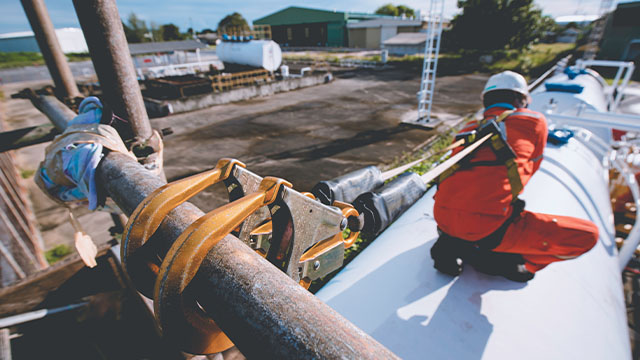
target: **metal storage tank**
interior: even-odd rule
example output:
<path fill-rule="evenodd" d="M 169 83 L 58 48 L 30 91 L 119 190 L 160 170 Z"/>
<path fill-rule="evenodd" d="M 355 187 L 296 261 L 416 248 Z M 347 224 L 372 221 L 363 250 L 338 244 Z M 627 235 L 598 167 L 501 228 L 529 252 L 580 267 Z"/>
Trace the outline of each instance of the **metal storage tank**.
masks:
<path fill-rule="evenodd" d="M 607 112 L 607 95 L 605 92 L 607 85 L 603 78 L 596 72 L 590 69 L 585 69 L 583 72 L 577 71 L 574 77 L 570 76 L 565 72 L 557 74 L 548 79 L 543 85 L 539 87 L 531 93 L 532 101 L 530 107 L 532 110 L 544 113 L 548 112 L 561 115 L 575 116 L 579 116 L 581 112 L 590 110 L 600 112 Z M 589 130 L 592 131 L 603 140 L 608 143 L 612 140 L 610 128 L 596 127 L 590 127 Z"/>
<path fill-rule="evenodd" d="M 577 115 L 580 110 L 591 110 L 605 112 L 607 111 L 607 106 L 605 90 L 606 84 L 604 80 L 599 74 L 592 70 L 587 69 L 584 73 L 578 75 L 572 79 L 565 73 L 556 74 L 547 80 L 544 85 L 539 87 L 531 93 L 532 101 L 530 108 L 535 111 L 544 112 L 550 110 L 555 113 L 567 115 Z M 558 86 L 555 90 L 547 88 L 554 85 L 574 85 L 583 87 L 582 91 L 578 93 L 567 90 L 563 91 Z"/>
<path fill-rule="evenodd" d="M 220 60 L 224 62 L 251 66 L 256 67 L 263 68 L 269 71 L 276 71 L 282 62 L 282 53 L 279 45 L 275 42 L 271 40 L 251 40 L 253 41 L 241 42 L 221 41 L 217 46 L 216 51 Z"/>
<path fill-rule="evenodd" d="M 526 285 L 476 272 L 472 267 L 466 266 L 461 276 L 455 278 L 436 272 L 428 251 L 437 238 L 436 223 L 432 216 L 434 188 L 405 213 L 322 289 L 317 293 L 318 297 L 403 359 L 569 359 L 631 359 L 622 285 L 614 236 L 613 217 L 609 198 L 607 173 L 596 156 L 580 141 L 572 138 L 566 146 L 547 146 L 541 167 L 528 184 L 522 197 L 527 203 L 527 210 L 589 219 L 599 226 L 600 239 L 593 249 L 577 259 L 551 264 Z"/>

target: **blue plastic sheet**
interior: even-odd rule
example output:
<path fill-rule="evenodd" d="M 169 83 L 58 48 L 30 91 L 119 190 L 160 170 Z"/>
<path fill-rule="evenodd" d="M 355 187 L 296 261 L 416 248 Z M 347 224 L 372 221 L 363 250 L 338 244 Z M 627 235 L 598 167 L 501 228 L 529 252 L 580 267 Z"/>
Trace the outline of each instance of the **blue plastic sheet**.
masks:
<path fill-rule="evenodd" d="M 65 202 L 76 202 L 88 200 L 89 210 L 95 210 L 98 205 L 98 194 L 95 179 L 95 175 L 96 169 L 103 155 L 103 145 L 96 143 L 85 143 L 81 144 L 72 144 L 63 149 L 61 154 L 63 165 L 63 171 L 65 175 L 76 186 L 65 186 L 53 183 L 47 174 L 45 169 L 41 168 L 38 173 L 50 194 Z M 82 101 L 79 107 L 79 113 L 74 119 L 69 122 L 70 125 L 99 123 L 102 116 L 102 104 L 98 98 L 94 97 L 88 97 Z"/>

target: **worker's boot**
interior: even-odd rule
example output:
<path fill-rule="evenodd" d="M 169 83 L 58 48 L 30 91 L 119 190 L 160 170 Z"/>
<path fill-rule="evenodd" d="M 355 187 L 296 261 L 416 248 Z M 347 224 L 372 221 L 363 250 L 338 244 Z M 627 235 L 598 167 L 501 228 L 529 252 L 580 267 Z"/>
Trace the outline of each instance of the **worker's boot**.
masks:
<path fill-rule="evenodd" d="M 434 268 L 441 272 L 455 277 L 461 273 L 464 260 L 473 250 L 472 243 L 450 236 L 444 233 L 440 233 L 440 236 L 431 249 L 431 257 L 434 261 Z"/>
<path fill-rule="evenodd" d="M 526 282 L 530 280 L 534 277 L 534 274 L 528 271 L 525 266 L 525 262 L 521 254 L 494 252 L 489 250 L 477 249 L 476 256 L 473 257 L 471 264 L 477 271 L 490 275 L 498 276 L 502 276 L 510 280 L 518 282 Z"/>

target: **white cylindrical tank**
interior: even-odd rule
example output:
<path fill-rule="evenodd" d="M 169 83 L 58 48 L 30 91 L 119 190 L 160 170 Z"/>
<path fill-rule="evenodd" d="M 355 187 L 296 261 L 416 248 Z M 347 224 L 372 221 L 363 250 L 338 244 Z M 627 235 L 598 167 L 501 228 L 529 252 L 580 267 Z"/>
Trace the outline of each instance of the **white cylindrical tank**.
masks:
<path fill-rule="evenodd" d="M 544 113 L 551 113 L 569 116 L 578 116 L 585 111 L 608 112 L 607 106 L 606 83 L 602 77 L 596 72 L 590 69 L 581 70 L 574 68 L 568 68 L 565 72 L 554 75 L 531 93 L 532 101 L 529 107 L 530 109 Z M 591 126 L 587 128 L 606 142 L 609 143 L 613 140 L 610 128 L 595 126 Z"/>
<path fill-rule="evenodd" d="M 535 111 L 544 112 L 551 110 L 555 113 L 565 115 L 575 115 L 584 110 L 590 110 L 603 112 L 607 112 L 607 103 L 605 91 L 606 84 L 600 75 L 593 70 L 587 69 L 583 73 L 579 74 L 572 79 L 565 73 L 561 73 L 553 76 L 531 93 L 532 101 L 530 108 Z M 574 85 L 583 87 L 582 91 L 578 93 L 574 92 L 548 89 L 549 85 L 560 85 L 556 88 L 561 88 L 562 85 Z M 550 107 L 551 103 L 556 104 Z"/>
<path fill-rule="evenodd" d="M 432 210 L 435 187 L 397 220 L 323 288 L 315 295 L 403 359 L 630 359 L 631 355 L 622 285 L 614 236 L 613 217 L 609 197 L 607 173 L 600 161 L 584 144 L 574 138 L 563 146 L 547 145 L 541 167 L 526 186 L 523 196 L 527 210 L 545 213 L 572 216 L 593 221 L 599 227 L 600 239 L 594 248 L 576 259 L 550 264 L 525 285 L 498 277 L 481 274 L 466 265 L 461 276 L 455 278 L 436 272 L 429 251 L 438 236 Z"/>
<path fill-rule="evenodd" d="M 274 71 L 278 69 L 282 61 L 282 53 L 278 44 L 271 40 L 251 40 L 253 41 L 242 42 L 220 41 L 216 48 L 216 53 L 220 60 L 224 62 L 263 68 L 269 71 Z"/>

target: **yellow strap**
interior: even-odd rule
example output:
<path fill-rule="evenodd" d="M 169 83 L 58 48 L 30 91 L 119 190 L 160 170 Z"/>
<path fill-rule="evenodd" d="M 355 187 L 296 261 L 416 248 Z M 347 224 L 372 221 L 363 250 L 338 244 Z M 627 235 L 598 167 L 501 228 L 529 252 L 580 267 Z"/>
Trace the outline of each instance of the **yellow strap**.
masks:
<path fill-rule="evenodd" d="M 507 169 L 507 176 L 510 184 L 512 197 L 512 203 L 516 201 L 518 196 L 522 190 L 523 186 L 518 170 L 517 164 L 513 158 L 508 160 L 504 163 Z"/>
<path fill-rule="evenodd" d="M 514 159 L 509 159 L 504 162 L 507 169 L 507 175 L 510 185 L 512 197 L 512 202 L 516 201 L 518 196 L 523 189 L 523 185 L 518 171 L 517 164 Z M 491 137 L 491 146 L 494 151 L 502 150 L 506 145 L 499 135 L 497 133 Z M 451 167 L 438 177 L 438 183 L 440 183 L 460 169 L 461 165 L 457 163 Z M 498 123 L 504 121 L 507 117 L 515 112 L 514 110 L 508 110 L 499 115 L 495 120 Z M 487 119 L 483 119 L 480 123 L 486 122 Z"/>

